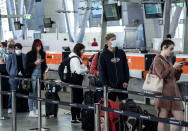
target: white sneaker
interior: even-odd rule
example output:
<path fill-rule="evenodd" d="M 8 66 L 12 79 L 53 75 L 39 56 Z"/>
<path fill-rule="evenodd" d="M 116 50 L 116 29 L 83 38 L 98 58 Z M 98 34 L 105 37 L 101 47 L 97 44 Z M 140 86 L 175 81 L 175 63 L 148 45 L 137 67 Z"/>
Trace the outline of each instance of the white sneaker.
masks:
<path fill-rule="evenodd" d="M 38 115 L 38 110 L 35 110 L 35 114 Z"/>
<path fill-rule="evenodd" d="M 34 117 L 35 118 L 39 116 L 35 114 L 34 111 L 30 111 L 29 116 L 30 117 Z"/>
<path fill-rule="evenodd" d="M 8 114 L 11 114 L 12 113 L 12 109 L 10 107 L 8 110 Z"/>

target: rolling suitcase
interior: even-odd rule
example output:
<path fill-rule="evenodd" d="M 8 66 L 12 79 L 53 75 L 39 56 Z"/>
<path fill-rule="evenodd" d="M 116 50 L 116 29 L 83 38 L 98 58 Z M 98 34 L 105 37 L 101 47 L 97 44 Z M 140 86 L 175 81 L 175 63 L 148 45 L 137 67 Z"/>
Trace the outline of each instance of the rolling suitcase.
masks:
<path fill-rule="evenodd" d="M 94 111 L 93 110 L 83 109 L 82 110 L 81 114 L 82 122 L 82 129 L 85 131 L 94 131 Z"/>
<path fill-rule="evenodd" d="M 59 94 L 58 96 L 58 91 L 60 91 L 60 86 L 49 84 L 48 87 L 48 89 L 45 95 L 46 99 L 48 99 L 60 101 Z M 55 117 L 57 117 L 58 109 L 58 104 L 46 103 L 45 102 L 46 110 L 46 117 L 50 117 L 48 116 L 53 115 Z"/>
<path fill-rule="evenodd" d="M 16 97 L 16 112 L 29 112 L 28 99 L 25 99 L 20 97 Z M 20 81 L 19 86 L 16 92 L 17 93 L 25 95 L 26 95 L 30 94 L 22 88 L 22 84 Z"/>
<path fill-rule="evenodd" d="M 58 105 L 56 104 L 47 103 L 45 104 L 46 108 L 46 117 L 49 117 L 50 115 L 54 115 L 54 117 L 57 117 L 58 109 Z M 48 99 L 57 100 L 59 101 L 60 100 L 58 94 L 56 93 L 50 92 L 46 92 L 45 96 L 47 100 Z"/>

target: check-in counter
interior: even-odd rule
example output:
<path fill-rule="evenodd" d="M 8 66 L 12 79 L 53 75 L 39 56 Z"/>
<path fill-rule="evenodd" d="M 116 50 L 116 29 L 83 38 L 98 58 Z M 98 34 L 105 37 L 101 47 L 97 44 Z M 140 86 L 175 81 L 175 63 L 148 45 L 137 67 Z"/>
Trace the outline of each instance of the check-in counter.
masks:
<path fill-rule="evenodd" d="M 126 53 L 128 63 L 130 72 L 130 76 L 132 77 L 139 78 L 143 78 L 148 71 L 153 60 L 156 55 L 156 54 L 139 53 Z"/>
<path fill-rule="evenodd" d="M 126 53 L 128 63 L 130 72 L 130 76 L 132 77 L 139 78 L 145 78 L 145 77 L 149 70 L 151 64 L 153 60 L 156 55 L 157 54 L 143 53 Z M 46 55 L 46 61 L 48 65 L 55 65 L 53 66 L 56 67 L 57 70 L 59 64 L 61 63 L 62 59 L 62 53 L 47 52 Z M 182 69 L 183 69 L 183 73 L 181 78 L 180 81 L 187 81 L 188 79 L 188 65 L 184 65 Z M 92 55 L 98 53 L 96 52 L 85 52 L 83 56 L 82 57 L 83 62 L 85 66 L 87 65 L 87 61 Z M 184 58 L 187 58 L 186 62 L 188 63 L 188 55 L 179 54 L 177 55 L 176 56 L 176 61 L 179 62 Z"/>

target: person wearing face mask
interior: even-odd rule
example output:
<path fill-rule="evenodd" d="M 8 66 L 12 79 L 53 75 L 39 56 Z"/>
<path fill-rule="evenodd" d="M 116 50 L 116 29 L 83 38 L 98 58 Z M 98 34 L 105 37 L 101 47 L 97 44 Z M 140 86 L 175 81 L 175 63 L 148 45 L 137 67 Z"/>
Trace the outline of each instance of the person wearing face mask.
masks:
<path fill-rule="evenodd" d="M 8 54 L 8 49 L 5 47 L 7 47 L 7 43 L 5 42 L 1 42 L 0 45 L 0 64 L 5 64 L 6 60 L 8 58 L 9 52 Z"/>
<path fill-rule="evenodd" d="M 41 41 L 42 40 L 37 39 L 35 40 L 34 40 L 31 51 L 27 53 L 26 58 L 27 58 L 26 67 L 26 76 L 33 79 L 39 79 L 37 78 L 43 79 L 43 76 L 44 72 L 47 72 L 49 68 L 47 68 L 46 59 L 46 54 L 44 50 L 43 49 L 43 45 Z M 37 101 L 32 99 L 28 99 L 29 111 L 30 111 L 29 116 L 30 117 L 38 117 L 38 106 Z M 33 91 L 29 92 L 29 96 L 35 96 L 36 98 L 38 90 L 37 89 L 37 83 L 38 82 L 34 81 L 32 83 L 32 90 Z"/>
<path fill-rule="evenodd" d="M 5 42 L 1 42 L 0 45 L 0 73 L 3 75 L 7 75 L 6 66 L 6 61 L 9 55 L 8 50 L 6 47 L 7 47 L 7 43 Z M 3 78 L 2 76 L 1 81 L 1 86 L 3 91 L 8 91 L 10 90 L 10 86 L 8 80 L 10 79 L 6 78 Z M 3 101 L 2 99 L 3 104 L 3 108 L 7 108 L 9 96 L 3 95 L 2 97 Z"/>
<path fill-rule="evenodd" d="M 110 33 L 105 36 L 107 46 L 104 48 L 102 54 L 101 52 L 99 63 L 100 61 L 99 68 L 99 74 L 100 78 L 102 81 L 103 85 L 113 88 L 127 90 L 129 79 L 129 70 L 127 61 L 125 53 L 123 50 L 117 48 L 116 35 L 112 33 Z M 119 99 L 119 100 L 123 100 L 127 98 L 128 97 L 127 95 L 122 93 L 111 92 L 108 94 L 108 98 L 114 101 L 116 101 L 116 97 L 120 98 Z"/>
<path fill-rule="evenodd" d="M 22 53 L 22 45 L 20 43 L 16 43 L 14 47 L 14 53 L 13 53 L 7 58 L 6 65 L 6 71 L 8 72 L 9 76 L 17 76 L 22 77 L 24 75 L 26 68 L 26 55 Z M 17 90 L 17 89 L 19 85 L 19 80 L 14 79 L 10 78 L 9 81 L 9 85 L 10 83 L 11 90 Z M 9 98 L 8 107 L 8 113 L 9 113 L 13 112 L 11 110 L 11 105 L 12 107 L 11 103 L 12 99 L 10 94 Z"/>
<path fill-rule="evenodd" d="M 69 83 L 77 85 L 82 85 L 84 75 L 87 71 L 87 69 L 84 65 L 81 59 L 82 54 L 83 55 L 85 47 L 83 44 L 79 43 L 77 43 L 74 47 L 73 52 L 68 56 L 71 58 L 70 63 L 71 78 L 71 82 Z M 77 103 L 82 104 L 83 100 L 83 89 L 73 88 L 72 89 L 72 103 Z M 79 122 L 81 118 L 80 114 L 81 112 L 80 108 L 71 107 L 72 120 L 71 123 L 79 123 Z"/>

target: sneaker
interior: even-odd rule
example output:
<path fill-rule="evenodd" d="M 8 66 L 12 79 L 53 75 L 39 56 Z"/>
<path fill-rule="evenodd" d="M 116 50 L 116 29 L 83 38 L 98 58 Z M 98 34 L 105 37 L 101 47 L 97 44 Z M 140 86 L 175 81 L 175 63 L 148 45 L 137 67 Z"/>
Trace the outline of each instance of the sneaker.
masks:
<path fill-rule="evenodd" d="M 80 122 L 76 120 L 72 120 L 71 123 L 76 124 L 76 123 L 80 123 Z"/>
<path fill-rule="evenodd" d="M 12 113 L 12 109 L 9 108 L 8 110 L 8 114 L 11 114 Z"/>
<path fill-rule="evenodd" d="M 34 117 L 35 118 L 39 116 L 35 114 L 34 111 L 30 111 L 29 116 L 30 117 Z"/>

